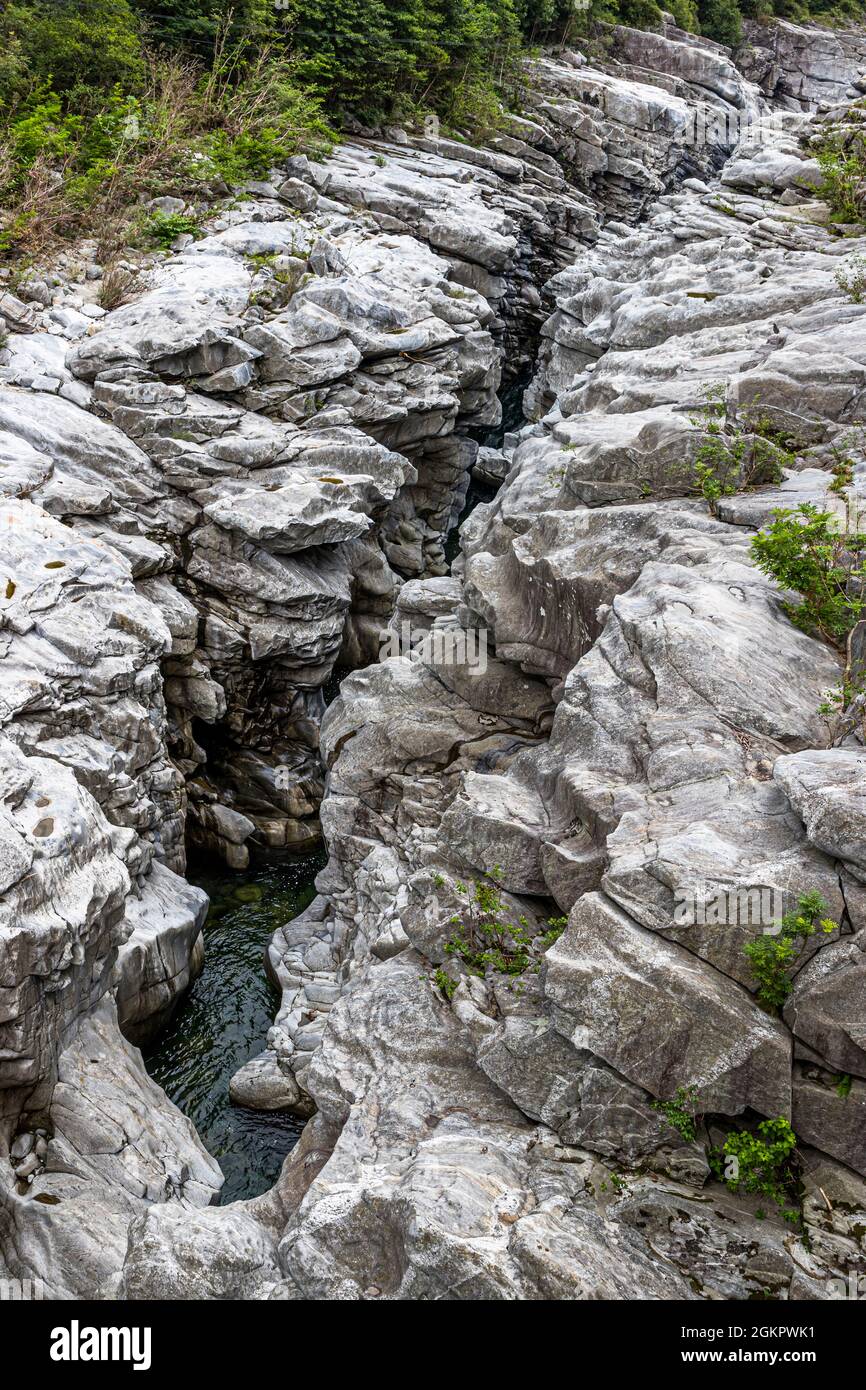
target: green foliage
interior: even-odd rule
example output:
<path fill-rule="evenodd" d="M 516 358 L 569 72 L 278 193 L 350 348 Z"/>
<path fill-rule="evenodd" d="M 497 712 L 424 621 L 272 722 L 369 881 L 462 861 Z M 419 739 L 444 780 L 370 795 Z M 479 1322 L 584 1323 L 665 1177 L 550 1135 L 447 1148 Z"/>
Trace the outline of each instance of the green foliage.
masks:
<path fill-rule="evenodd" d="M 856 304 L 862 303 L 866 294 L 866 258 L 861 254 L 856 254 L 850 258 L 846 267 L 840 266 L 835 273 L 835 280 L 840 289 L 847 294 L 851 301 Z"/>
<path fill-rule="evenodd" d="M 725 385 L 718 384 L 703 388 L 700 411 L 690 422 L 703 432 L 703 440 L 693 463 L 693 477 L 697 489 L 707 502 L 710 512 L 715 514 L 721 497 L 734 494 L 738 489 L 761 483 L 780 481 L 782 468 L 792 466 L 796 459 L 791 440 L 773 426 L 771 417 L 761 412 L 757 398 L 730 419 Z"/>
<path fill-rule="evenodd" d="M 186 234 L 195 234 L 198 230 L 198 223 L 193 217 L 180 213 L 167 214 L 157 210 L 144 224 L 143 231 L 145 236 L 163 248 L 168 248 L 180 236 Z"/>
<path fill-rule="evenodd" d="M 847 676 L 838 685 L 824 692 L 824 698 L 818 708 L 818 712 L 826 717 L 842 715 L 852 705 L 853 701 L 866 692 L 866 683 L 863 678 L 852 679 Z"/>
<path fill-rule="evenodd" d="M 842 531 L 832 513 L 820 511 L 813 503 L 802 503 L 795 509 L 776 509 L 771 525 L 754 537 L 751 544 L 752 555 L 761 570 L 775 579 L 783 589 L 794 589 L 801 597 L 799 604 L 785 604 L 790 620 L 803 631 L 815 633 L 844 651 L 850 631 L 863 614 L 866 602 L 860 587 L 866 579 L 866 534 Z"/>
<path fill-rule="evenodd" d="M 835 1089 L 840 1098 L 847 1099 L 850 1094 L 852 1086 L 852 1076 L 849 1074 L 841 1074 L 838 1079 Z"/>
<path fill-rule="evenodd" d="M 659 1100 L 652 1102 L 652 1108 L 664 1115 L 667 1121 L 681 1136 L 686 1143 L 695 1141 L 697 1130 L 694 1110 L 697 1100 L 697 1089 L 693 1087 L 678 1087 L 673 1100 Z"/>
<path fill-rule="evenodd" d="M 7 53 L 6 61 L 0 69 L 0 106 L 9 110 L 31 86 L 50 83 L 56 92 L 75 94 L 76 104 L 86 109 L 92 101 L 92 94 L 119 84 L 127 91 L 139 91 L 145 78 L 138 20 L 128 0 L 15 0 L 0 13 L 0 47 Z"/>
<path fill-rule="evenodd" d="M 394 113 L 414 114 L 420 107 L 437 110 L 451 126 L 473 129 L 490 126 L 492 119 L 500 120 L 498 94 L 517 87 L 522 40 L 520 16 L 511 0 L 401 0 L 395 5 L 382 0 L 290 0 L 280 13 L 290 35 L 299 83 L 322 96 L 329 108 L 351 107 L 369 121 Z"/>
<path fill-rule="evenodd" d="M 686 32 L 700 33 L 700 21 L 697 0 L 673 0 L 665 7 L 672 15 L 677 25 Z"/>
<path fill-rule="evenodd" d="M 271 167 L 301 150 L 315 157 L 330 149 L 334 136 L 322 118 L 318 101 L 297 87 L 289 59 L 264 49 L 247 59 L 242 48 L 220 48 L 209 72 L 168 58 L 150 62 L 144 86 L 136 93 L 124 92 L 119 85 L 92 97 L 90 111 L 72 110 L 59 93 L 43 82 L 22 98 L 6 120 L 5 142 L 0 135 L 0 205 L 9 210 L 0 216 L 0 251 L 19 251 L 51 236 L 133 219 L 140 195 L 178 191 L 195 197 L 197 186 L 220 179 L 229 184 L 265 175 Z M 155 226 L 156 238 L 168 244 L 170 230 Z M 116 255 L 124 238 L 119 234 L 110 253 Z"/>
<path fill-rule="evenodd" d="M 759 1122 L 756 1133 L 745 1131 L 730 1131 L 721 1144 L 707 1151 L 712 1172 L 734 1193 L 741 1191 L 766 1196 L 776 1204 L 787 1221 L 795 1224 L 801 1219 L 797 1201 L 798 1179 L 795 1167 L 796 1136 L 787 1118 L 779 1117 Z"/>
<path fill-rule="evenodd" d="M 790 994 L 792 986 L 792 970 L 806 942 L 819 929 L 827 935 L 838 929 L 839 924 L 828 916 L 829 907 L 818 892 L 799 895 L 797 907 L 782 917 L 777 934 L 766 934 L 747 944 L 743 950 L 749 960 L 753 976 L 758 985 L 757 997 L 767 1007 L 778 1012 Z"/>
<path fill-rule="evenodd" d="M 453 979 L 442 967 L 437 967 L 433 976 L 435 982 L 445 996 L 447 1000 L 451 1000 L 457 987 L 457 980 Z"/>
<path fill-rule="evenodd" d="M 717 42 L 732 46 L 738 44 L 742 36 L 742 17 L 741 10 L 735 0 L 698 0 L 698 14 L 700 26 L 700 32 Z"/>
<path fill-rule="evenodd" d="M 820 194 L 830 208 L 835 221 L 846 224 L 863 222 L 864 216 L 864 180 L 866 176 L 866 130 L 855 126 L 847 128 L 830 128 L 823 136 L 814 152 L 822 174 Z"/>
<path fill-rule="evenodd" d="M 223 42 L 231 46 L 242 43 L 248 48 L 255 48 L 273 41 L 280 32 L 277 7 L 272 0 L 131 0 L 133 7 L 139 14 L 149 37 L 160 45 L 181 50 L 202 62 L 209 61 Z"/>
<path fill-rule="evenodd" d="M 498 867 L 491 870 L 487 880 L 476 881 L 470 888 L 459 882 L 455 884 L 456 891 L 466 900 L 465 911 L 451 916 L 450 923 L 454 930 L 444 946 L 445 953 L 461 962 L 471 974 L 483 977 L 489 972 L 514 977 L 539 970 L 541 957 L 546 950 L 564 931 L 567 921 L 564 916 L 547 920 L 545 932 L 534 930 L 525 915 L 520 915 L 516 921 L 510 918 L 499 894 L 498 883 L 503 873 Z M 441 876 L 437 876 L 436 884 L 441 887 Z"/>
<path fill-rule="evenodd" d="M 247 59 L 242 43 L 231 47 L 221 44 L 206 79 L 196 94 L 207 124 L 215 130 L 206 147 L 212 169 L 229 184 L 250 177 L 264 177 L 273 166 L 302 150 L 316 158 L 330 151 L 336 137 L 322 116 L 319 99 L 303 89 L 298 80 L 295 64 L 285 53 L 266 47 Z"/>

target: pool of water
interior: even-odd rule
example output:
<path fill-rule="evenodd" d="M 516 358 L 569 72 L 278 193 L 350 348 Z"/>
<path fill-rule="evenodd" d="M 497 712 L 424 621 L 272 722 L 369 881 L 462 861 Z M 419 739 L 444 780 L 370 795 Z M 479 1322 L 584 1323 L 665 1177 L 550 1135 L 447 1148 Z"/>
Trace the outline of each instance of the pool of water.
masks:
<path fill-rule="evenodd" d="M 276 1115 L 234 1107 L 228 1100 L 228 1084 L 236 1069 L 262 1051 L 278 1004 L 277 994 L 264 972 L 264 952 L 275 929 L 301 912 L 315 896 L 313 880 L 325 861 L 321 852 L 294 862 L 261 863 L 240 874 L 227 871 L 220 863 L 191 864 L 188 878 L 209 893 L 210 907 L 204 931 L 205 967 L 183 1002 L 166 1033 L 143 1055 L 148 1072 L 193 1122 L 209 1152 L 218 1159 L 226 1179 L 220 1198 L 222 1203 L 258 1195 L 274 1183 L 285 1157 L 298 1140 L 304 1122 L 290 1115 Z"/>

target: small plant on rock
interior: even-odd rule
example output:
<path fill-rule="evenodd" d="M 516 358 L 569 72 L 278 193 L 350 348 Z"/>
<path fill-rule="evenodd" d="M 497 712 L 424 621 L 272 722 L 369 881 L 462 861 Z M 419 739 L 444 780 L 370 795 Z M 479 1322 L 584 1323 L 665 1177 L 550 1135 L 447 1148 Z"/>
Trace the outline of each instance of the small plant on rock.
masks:
<path fill-rule="evenodd" d="M 800 955 L 807 940 L 819 930 L 828 935 L 837 929 L 839 924 L 828 916 L 829 907 L 818 892 L 799 895 L 797 907 L 782 917 L 777 934 L 761 936 L 743 948 L 750 963 L 753 976 L 758 984 L 757 998 L 768 1008 L 778 1012 L 790 994 L 792 986 L 792 969 Z"/>
<path fill-rule="evenodd" d="M 866 296 L 866 258 L 861 254 L 855 254 L 850 258 L 847 267 L 840 266 L 835 273 L 835 279 L 838 286 L 849 298 L 854 304 L 861 304 Z"/>
<path fill-rule="evenodd" d="M 145 223 L 143 229 L 145 236 L 167 250 L 180 235 L 195 235 L 200 228 L 196 219 L 183 213 L 165 213 L 157 211 Z"/>
<path fill-rule="evenodd" d="M 457 981 L 447 974 L 447 973 L 442 967 L 438 967 L 434 972 L 433 978 L 435 983 L 443 993 L 446 999 L 450 1001 L 457 987 Z"/>
<path fill-rule="evenodd" d="M 864 176 L 866 172 L 866 131 L 856 124 L 847 127 L 835 123 L 824 131 L 814 149 L 823 178 L 820 195 L 830 207 L 834 221 L 846 224 L 854 224 L 864 221 Z"/>
<path fill-rule="evenodd" d="M 770 417 L 760 411 L 757 398 L 732 418 L 727 399 L 727 388 L 722 383 L 703 388 L 700 411 L 690 421 L 703 432 L 703 440 L 694 460 L 693 475 L 697 490 L 706 501 L 711 513 L 715 516 L 720 498 L 732 495 L 740 489 L 760 483 L 779 481 L 784 467 L 790 467 L 796 459 L 793 443 L 783 432 L 775 428 Z"/>
<path fill-rule="evenodd" d="M 487 880 L 475 881 L 470 887 L 460 881 L 455 884 L 456 891 L 466 900 L 465 910 L 452 916 L 449 923 L 454 929 L 444 946 L 445 953 L 462 963 L 469 973 L 484 978 L 489 972 L 514 978 L 539 971 L 542 955 L 564 931 L 567 921 L 565 917 L 549 918 L 544 932 L 537 931 L 523 913 L 513 921 L 500 897 L 499 884 L 503 872 L 497 867 L 490 871 Z M 433 882 L 439 887 L 445 882 L 438 874 Z M 435 977 L 437 984 L 439 972 L 451 979 L 444 971 L 437 971 Z"/>
<path fill-rule="evenodd" d="M 110 265 L 105 268 L 99 287 L 98 298 L 99 305 L 105 310 L 110 311 L 122 305 L 135 296 L 142 288 L 135 273 L 121 265 Z"/>
<path fill-rule="evenodd" d="M 708 1158 L 713 1174 L 734 1193 L 742 1191 L 766 1196 L 776 1204 L 785 1220 L 795 1224 L 801 1220 L 797 1195 L 799 1184 L 795 1164 L 796 1136 L 788 1120 L 782 1116 L 759 1122 L 756 1133 L 734 1130 L 729 1132 L 720 1145 L 708 1149 Z"/>
<path fill-rule="evenodd" d="M 697 1088 L 693 1086 L 687 1088 L 679 1086 L 672 1100 L 657 1100 L 653 1102 L 651 1108 L 663 1114 L 668 1123 L 677 1131 L 686 1143 L 694 1142 L 697 1133 L 695 1107 L 697 1100 Z"/>

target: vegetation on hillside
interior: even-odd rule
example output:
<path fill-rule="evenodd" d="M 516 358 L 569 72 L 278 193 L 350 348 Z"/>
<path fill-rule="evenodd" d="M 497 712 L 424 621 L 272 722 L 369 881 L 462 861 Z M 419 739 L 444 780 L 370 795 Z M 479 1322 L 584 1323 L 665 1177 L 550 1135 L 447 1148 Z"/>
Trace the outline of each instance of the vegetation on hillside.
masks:
<path fill-rule="evenodd" d="M 821 195 L 830 207 L 833 221 L 846 227 L 866 223 L 866 111 L 861 101 L 850 106 L 844 120 L 830 123 L 813 142 L 813 149 L 822 174 Z"/>
<path fill-rule="evenodd" d="M 439 0 L 9 0 L 0 18 L 0 254 L 35 250 L 58 236 L 122 224 L 141 194 L 182 192 L 259 175 L 294 152 L 321 153 L 348 112 L 367 122 L 416 121 L 433 111 L 450 129 L 484 135 L 502 121 L 502 110 L 520 108 L 525 54 L 543 43 L 591 42 L 612 21 L 650 29 L 662 21 L 657 0 Z M 804 0 L 671 0 L 668 8 L 681 26 L 724 42 L 738 42 L 742 15 L 844 18 L 862 13 L 862 0 L 831 0 Z"/>

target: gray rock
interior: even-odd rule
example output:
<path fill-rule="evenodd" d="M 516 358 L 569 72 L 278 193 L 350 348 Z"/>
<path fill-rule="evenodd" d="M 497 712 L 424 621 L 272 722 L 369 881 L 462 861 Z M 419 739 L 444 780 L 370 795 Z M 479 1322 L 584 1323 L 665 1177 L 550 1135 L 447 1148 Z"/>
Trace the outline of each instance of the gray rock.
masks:
<path fill-rule="evenodd" d="M 835 748 L 811 750 L 780 757 L 774 765 L 773 775 L 804 822 L 809 839 L 821 849 L 844 862 L 857 877 L 866 880 L 866 754 L 851 750 Z"/>
<path fill-rule="evenodd" d="M 695 957 L 638 926 L 599 894 L 585 895 L 572 912 L 567 931 L 548 951 L 543 990 L 553 1006 L 555 1027 L 575 1045 L 599 1055 L 624 1076 L 660 1098 L 673 1097 L 679 1087 L 696 1087 L 702 1109 L 737 1114 L 749 1107 L 769 1116 L 790 1113 L 790 1043 L 785 1029 L 754 1006 L 748 995 Z M 669 979 L 677 979 L 676 998 L 671 997 Z M 646 1049 L 646 1029 L 654 1039 L 651 1051 Z"/>
<path fill-rule="evenodd" d="M 866 1108 L 866 1083 L 859 1079 L 851 1080 L 850 1089 L 840 1087 L 840 1077 L 809 1065 L 801 1065 L 796 1069 L 793 1085 L 792 1125 L 799 1138 L 846 1164 L 866 1177 L 866 1142 L 864 1126 L 864 1112 Z"/>
<path fill-rule="evenodd" d="M 233 1104 L 261 1111 L 276 1112 L 297 1110 L 302 1094 L 292 1074 L 281 1069 L 274 1054 L 266 1052 L 247 1063 L 232 1077 L 229 1088 L 230 1098 Z"/>

